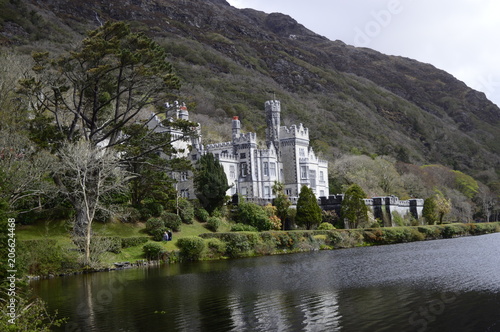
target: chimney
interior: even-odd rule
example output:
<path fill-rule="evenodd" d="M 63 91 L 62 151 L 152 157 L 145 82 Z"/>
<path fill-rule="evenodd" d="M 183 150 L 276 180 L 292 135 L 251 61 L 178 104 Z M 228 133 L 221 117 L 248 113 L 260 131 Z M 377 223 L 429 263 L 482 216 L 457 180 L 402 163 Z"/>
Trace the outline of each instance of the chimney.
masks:
<path fill-rule="evenodd" d="M 236 136 L 240 136 L 241 124 L 238 116 L 234 116 L 232 122 L 232 130 L 233 140 Z"/>

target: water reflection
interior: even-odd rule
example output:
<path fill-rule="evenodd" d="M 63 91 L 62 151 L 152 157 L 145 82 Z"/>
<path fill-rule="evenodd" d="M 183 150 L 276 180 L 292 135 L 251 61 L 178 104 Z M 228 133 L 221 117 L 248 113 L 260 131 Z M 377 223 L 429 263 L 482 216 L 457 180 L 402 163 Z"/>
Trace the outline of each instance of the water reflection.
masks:
<path fill-rule="evenodd" d="M 156 268 L 119 271 L 45 280 L 33 284 L 38 294 L 48 301 L 50 308 L 59 310 L 70 321 L 61 331 L 343 331 L 500 331 L 500 234 L 486 236 L 398 245 L 235 260 L 172 265 Z"/>

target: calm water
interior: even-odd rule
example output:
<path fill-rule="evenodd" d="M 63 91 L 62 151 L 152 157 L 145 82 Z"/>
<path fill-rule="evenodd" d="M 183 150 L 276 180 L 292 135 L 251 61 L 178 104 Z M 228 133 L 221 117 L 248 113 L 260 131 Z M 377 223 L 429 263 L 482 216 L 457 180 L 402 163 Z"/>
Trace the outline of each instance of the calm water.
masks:
<path fill-rule="evenodd" d="M 61 331 L 320 331 L 492 331 L 500 331 L 500 233 L 482 236 L 395 245 L 223 261 L 172 265 L 159 268 L 135 269 L 53 279 L 34 283 L 35 291 L 63 316 L 70 318 Z"/>

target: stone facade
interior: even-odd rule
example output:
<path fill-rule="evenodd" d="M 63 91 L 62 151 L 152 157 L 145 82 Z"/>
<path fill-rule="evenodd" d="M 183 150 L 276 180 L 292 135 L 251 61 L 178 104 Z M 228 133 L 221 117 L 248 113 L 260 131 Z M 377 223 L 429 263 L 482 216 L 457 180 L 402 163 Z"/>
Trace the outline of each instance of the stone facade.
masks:
<path fill-rule="evenodd" d="M 174 147 L 186 151 L 184 155 L 195 163 L 203 154 L 212 153 L 217 158 L 224 168 L 230 187 L 226 195 L 240 194 L 250 200 L 261 202 L 270 202 L 274 197 L 272 187 L 276 181 L 284 184 L 286 194 L 293 200 L 299 195 L 301 186 L 306 185 L 312 188 L 317 197 L 329 195 L 328 174 L 328 162 L 318 158 L 310 146 L 308 129 L 302 125 L 287 127 L 280 124 L 281 107 L 280 100 L 270 100 L 265 103 L 265 116 L 267 125 L 265 147 L 259 147 L 256 133 L 242 133 L 241 128 L 241 123 L 238 117 L 232 117 L 232 141 L 214 144 L 202 145 L 201 136 L 191 139 L 190 147 L 186 141 L 178 141 Z M 175 176 L 178 181 L 178 189 L 183 197 L 195 198 L 190 173 L 182 176 Z M 182 105 L 175 116 L 188 119 L 187 109 Z M 154 118 L 151 122 L 151 127 L 155 126 L 159 130 L 170 130 L 157 124 L 159 119 Z M 173 130 L 172 135 L 180 134 Z"/>
<path fill-rule="evenodd" d="M 364 201 L 367 206 L 373 213 L 375 218 L 381 220 L 385 227 L 396 226 L 393 220 L 393 212 L 396 212 L 403 217 L 409 214 L 414 218 L 421 221 L 424 200 L 422 199 L 399 200 L 399 198 L 394 196 L 387 196 L 385 197 L 374 197 L 370 199 L 364 199 Z M 343 202 L 344 195 L 338 194 L 340 195 L 331 195 L 328 197 L 321 197 L 318 201 L 323 210 L 335 211 L 337 215 L 340 215 L 342 200 Z"/>

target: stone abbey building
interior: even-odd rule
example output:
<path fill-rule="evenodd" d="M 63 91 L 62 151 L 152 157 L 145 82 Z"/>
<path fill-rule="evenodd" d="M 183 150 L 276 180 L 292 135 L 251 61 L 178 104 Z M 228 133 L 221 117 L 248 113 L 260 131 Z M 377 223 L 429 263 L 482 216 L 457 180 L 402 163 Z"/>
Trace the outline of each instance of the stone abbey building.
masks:
<path fill-rule="evenodd" d="M 198 126 L 198 136 L 182 139 L 183 132 L 161 125 L 161 119 L 155 115 L 147 125 L 158 132 L 168 132 L 175 141 L 174 146 L 179 152 L 177 157 L 186 157 L 195 164 L 203 154 L 212 153 L 223 166 L 230 188 L 227 192 L 228 197 L 238 194 L 251 201 L 264 205 L 271 202 L 274 196 L 272 189 L 275 182 L 284 183 L 285 193 L 295 205 L 302 186 L 306 185 L 312 188 L 322 209 L 336 211 L 338 216 L 344 195 L 329 195 L 328 172 L 328 162 L 318 158 L 310 146 L 308 129 L 301 124 L 288 127 L 280 125 L 281 103 L 277 100 L 265 101 L 266 134 L 265 147 L 259 147 L 256 133 L 242 133 L 240 120 L 234 116 L 232 120 L 232 141 L 203 145 L 201 137 L 201 125 Z M 392 216 L 395 211 L 402 216 L 410 214 L 416 219 L 420 219 L 423 207 L 423 199 L 414 199 L 403 201 L 393 196 L 365 199 L 365 204 L 372 210 L 374 217 L 382 220 L 385 226 L 395 226 Z M 171 175 L 177 182 L 177 189 L 181 197 L 195 198 L 191 171 Z M 188 109 L 183 105 L 175 105 L 175 114 L 170 117 L 189 120 Z"/>
<path fill-rule="evenodd" d="M 202 145 L 201 135 L 188 141 L 179 141 L 175 147 L 186 151 L 186 155 L 194 164 L 203 154 L 211 153 L 217 158 L 224 168 L 230 187 L 226 195 L 230 196 L 237 194 L 244 196 L 249 200 L 266 202 L 274 198 L 272 188 L 275 182 L 280 182 L 284 184 L 285 192 L 293 201 L 299 194 L 302 186 L 306 185 L 312 188 L 317 197 L 328 196 L 329 192 L 328 177 L 328 162 L 317 157 L 310 145 L 308 128 L 302 125 L 282 126 L 280 122 L 281 106 L 280 101 L 276 100 L 265 101 L 265 116 L 267 125 L 265 147 L 259 147 L 256 133 L 242 133 L 240 120 L 236 116 L 232 120 L 232 141 L 214 144 Z M 178 189 L 182 197 L 195 198 L 192 182 L 192 174 L 177 174 Z M 173 138 L 181 134 L 169 128 L 161 126 L 159 118 L 155 117 L 150 122 L 150 127 L 158 131 L 170 131 Z M 186 106 L 181 106 L 176 109 L 175 117 L 188 120 L 188 112 Z"/>

